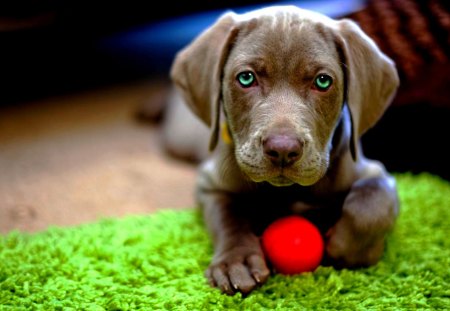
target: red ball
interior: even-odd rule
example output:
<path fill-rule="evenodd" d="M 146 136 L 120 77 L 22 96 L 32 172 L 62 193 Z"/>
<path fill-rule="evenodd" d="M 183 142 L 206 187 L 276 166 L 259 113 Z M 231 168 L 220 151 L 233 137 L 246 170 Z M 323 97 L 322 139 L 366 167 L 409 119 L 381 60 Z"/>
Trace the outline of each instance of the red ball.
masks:
<path fill-rule="evenodd" d="M 267 227 L 262 236 L 262 245 L 267 258 L 272 264 L 276 271 L 283 274 L 296 274 L 304 272 L 313 271 L 319 266 L 323 255 L 324 247 L 324 243 L 321 235 L 319 231 L 311 222 L 304 218 L 299 216 L 288 216 L 277 220 Z"/>

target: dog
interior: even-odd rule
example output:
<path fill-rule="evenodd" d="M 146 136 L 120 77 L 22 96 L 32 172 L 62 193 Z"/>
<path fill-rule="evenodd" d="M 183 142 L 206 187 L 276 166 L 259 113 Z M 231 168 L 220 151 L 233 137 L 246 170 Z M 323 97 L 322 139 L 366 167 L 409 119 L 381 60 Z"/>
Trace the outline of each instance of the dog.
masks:
<path fill-rule="evenodd" d="M 386 236 L 394 226 L 399 210 L 399 204 L 395 180 L 378 161 L 365 159 L 360 142 L 360 137 L 380 119 L 396 94 L 399 80 L 395 65 L 355 23 L 348 19 L 335 20 L 318 13 L 292 6 L 272 6 L 242 14 L 227 11 L 212 25 L 176 54 L 170 72 L 174 87 L 168 110 L 164 133 L 167 148 L 178 155 L 201 160 L 196 187 L 196 196 L 214 245 L 214 255 L 205 275 L 211 285 L 230 295 L 240 292 L 245 296 L 266 281 L 271 273 L 271 268 L 264 255 L 260 241 L 261 232 L 275 219 L 292 214 L 302 215 L 317 225 L 325 239 L 324 265 L 333 265 L 338 268 L 357 268 L 376 264 L 384 253 Z"/>

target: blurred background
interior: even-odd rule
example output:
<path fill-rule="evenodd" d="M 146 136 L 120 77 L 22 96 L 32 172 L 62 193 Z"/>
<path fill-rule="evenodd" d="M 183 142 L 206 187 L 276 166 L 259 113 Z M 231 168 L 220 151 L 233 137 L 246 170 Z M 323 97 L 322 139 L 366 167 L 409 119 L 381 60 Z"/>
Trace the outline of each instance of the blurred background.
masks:
<path fill-rule="evenodd" d="M 172 1 L 157 8 L 149 1 L 19 0 L 0 3 L 0 233 L 15 229 L 35 231 L 52 224 L 70 225 L 93 220 L 102 217 L 151 212 L 160 208 L 193 207 L 192 192 L 196 166 L 168 157 L 159 145 L 159 127 L 151 108 L 163 105 L 168 83 L 168 72 L 175 53 L 227 10 L 242 12 L 272 4 L 293 4 L 320 12 L 334 18 L 353 18 L 397 64 L 402 83 L 398 95 L 380 123 L 363 137 L 364 150 L 369 157 L 381 160 L 391 172 L 428 172 L 450 179 L 450 171 L 448 146 L 450 130 L 449 46 L 450 40 L 450 14 L 448 1 L 441 0 L 307 1 Z M 142 123 L 143 109 L 150 109 L 151 119 Z"/>

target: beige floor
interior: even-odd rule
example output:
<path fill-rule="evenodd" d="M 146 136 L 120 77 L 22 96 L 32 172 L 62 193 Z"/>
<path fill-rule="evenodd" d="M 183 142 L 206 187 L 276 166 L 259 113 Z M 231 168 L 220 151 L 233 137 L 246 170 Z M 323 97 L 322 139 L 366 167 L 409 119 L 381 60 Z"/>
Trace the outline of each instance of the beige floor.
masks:
<path fill-rule="evenodd" d="M 16 229 L 30 231 L 39 231 L 51 225 L 74 225 L 93 221 L 105 217 L 119 217 L 129 214 L 147 214 L 163 208 L 184 208 L 194 206 L 193 187 L 196 170 L 194 166 L 167 157 L 162 150 L 158 138 L 159 130 L 157 125 L 144 124 L 137 122 L 134 116 L 138 107 L 161 89 L 161 84 L 157 79 L 122 86 L 97 90 L 69 96 L 62 96 L 0 109 L 0 234 Z"/>

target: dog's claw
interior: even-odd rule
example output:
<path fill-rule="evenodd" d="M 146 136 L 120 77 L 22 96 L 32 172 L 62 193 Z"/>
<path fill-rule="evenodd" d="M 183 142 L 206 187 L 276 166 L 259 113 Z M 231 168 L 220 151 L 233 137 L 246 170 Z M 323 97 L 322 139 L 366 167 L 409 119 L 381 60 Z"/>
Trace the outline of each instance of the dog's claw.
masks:
<path fill-rule="evenodd" d="M 253 276 L 257 283 L 260 284 L 261 282 L 259 275 L 257 273 L 253 273 Z"/>
<path fill-rule="evenodd" d="M 264 258 L 256 254 L 252 254 L 248 256 L 244 256 L 233 254 L 229 257 L 224 259 L 211 265 L 205 274 L 212 286 L 217 287 L 223 292 L 230 295 L 240 292 L 245 295 L 249 293 L 263 283 L 264 283 L 269 275 L 269 271 L 264 260 Z"/>

